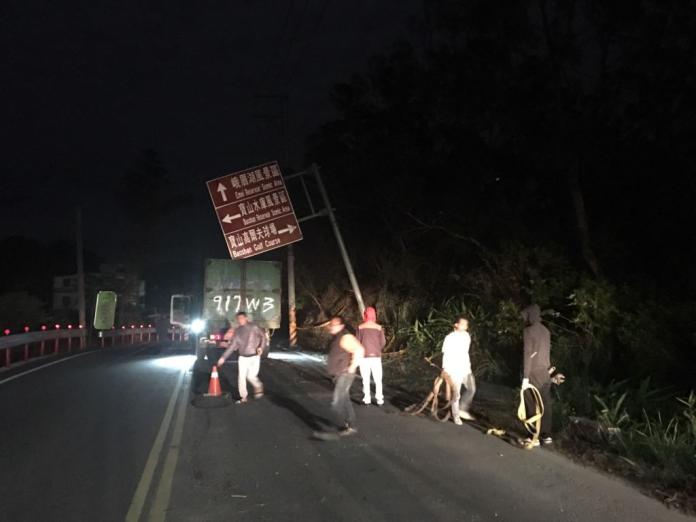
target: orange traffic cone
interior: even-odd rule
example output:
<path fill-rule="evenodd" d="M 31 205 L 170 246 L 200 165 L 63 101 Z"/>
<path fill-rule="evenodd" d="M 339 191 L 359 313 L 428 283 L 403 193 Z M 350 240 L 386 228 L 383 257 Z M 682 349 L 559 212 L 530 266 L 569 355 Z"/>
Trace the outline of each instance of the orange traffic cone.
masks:
<path fill-rule="evenodd" d="M 221 386 L 220 385 L 218 373 L 217 366 L 213 366 L 212 370 L 211 375 L 207 396 L 214 397 L 218 397 L 222 396 Z"/>

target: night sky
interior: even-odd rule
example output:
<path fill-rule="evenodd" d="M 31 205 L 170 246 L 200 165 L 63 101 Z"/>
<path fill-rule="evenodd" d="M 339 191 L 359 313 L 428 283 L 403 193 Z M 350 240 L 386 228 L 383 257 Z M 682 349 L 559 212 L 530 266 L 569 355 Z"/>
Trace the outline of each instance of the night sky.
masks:
<path fill-rule="evenodd" d="M 192 200 L 169 217 L 165 233 L 171 242 L 194 236 L 199 248 L 225 248 L 209 204 L 203 181 L 252 165 L 276 159 L 285 163 L 286 151 L 278 120 L 270 121 L 263 116 L 276 116 L 282 112 L 282 100 L 258 96 L 287 96 L 287 161 L 294 169 L 302 166 L 307 135 L 333 115 L 329 87 L 364 69 L 371 54 L 388 50 L 392 43 L 407 36 L 419 17 L 420 2 L 358 0 L 349 2 L 310 0 L 285 2 L 267 1 L 212 2 L 206 9 L 184 2 L 69 2 L 11 1 L 2 3 L 2 128 L 3 170 L 0 198 L 0 237 L 17 234 L 48 241 L 73 238 L 74 206 L 83 205 L 86 247 L 106 257 L 119 253 L 126 233 L 138 233 L 127 225 L 115 195 L 115 185 L 143 149 L 156 149 L 172 183 Z"/>
<path fill-rule="evenodd" d="M 316 160 L 322 167 L 352 255 L 363 279 L 381 280 L 377 269 L 386 258 L 430 252 L 429 261 L 458 273 L 475 260 L 466 248 L 448 243 L 452 230 L 494 249 L 515 243 L 557 250 L 578 268 L 665 293 L 689 293 L 696 283 L 692 259 L 696 248 L 693 226 L 696 185 L 693 174 L 696 101 L 695 18 L 688 4 L 596 6 L 592 3 L 540 2 L 508 4 L 504 2 L 299 0 L 285 2 L 237 1 L 200 6 L 184 2 L 98 3 L 3 2 L 0 15 L 3 52 L 1 94 L 2 190 L 0 194 L 0 238 L 23 236 L 47 245 L 57 240 L 73 241 L 75 208 L 83 207 L 85 248 L 107 262 L 124 262 L 160 273 L 168 262 L 172 281 L 191 269 L 207 257 L 228 256 L 204 181 L 277 159 L 287 175 Z M 329 262 L 338 261 L 327 219 L 303 223 L 304 240 L 297 248 L 300 258 Z M 159 180 L 141 168 L 144 156 L 158 159 Z M 306 213 L 300 188 L 288 186 L 299 214 Z M 62 272 L 74 263 L 72 254 L 60 265 Z"/>

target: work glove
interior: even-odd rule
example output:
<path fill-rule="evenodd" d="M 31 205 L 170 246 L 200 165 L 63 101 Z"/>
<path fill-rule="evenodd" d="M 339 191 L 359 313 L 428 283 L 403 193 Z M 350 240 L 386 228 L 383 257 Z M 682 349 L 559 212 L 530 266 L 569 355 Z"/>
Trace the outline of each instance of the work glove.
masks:
<path fill-rule="evenodd" d="M 525 390 L 531 388 L 531 386 L 528 378 L 524 378 L 522 381 L 522 390 Z"/>

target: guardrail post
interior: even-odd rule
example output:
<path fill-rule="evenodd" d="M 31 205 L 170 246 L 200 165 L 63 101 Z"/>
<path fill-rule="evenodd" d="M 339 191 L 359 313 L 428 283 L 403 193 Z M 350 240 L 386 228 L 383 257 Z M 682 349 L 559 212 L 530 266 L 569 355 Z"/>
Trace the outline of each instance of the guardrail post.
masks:
<path fill-rule="evenodd" d="M 24 359 L 25 361 L 29 359 L 29 344 L 25 344 L 24 347 L 23 351 Z"/>
<path fill-rule="evenodd" d="M 70 336 L 68 336 L 68 352 L 71 353 L 72 351 L 72 337 Z"/>
<path fill-rule="evenodd" d="M 43 340 L 41 340 L 40 345 L 40 355 L 43 356 L 45 355 L 45 341 Z"/>
<path fill-rule="evenodd" d="M 56 337 L 54 341 L 54 354 L 56 354 L 56 356 L 59 352 L 59 342 L 60 338 L 58 337 Z"/>
<path fill-rule="evenodd" d="M 9 367 L 11 364 L 11 347 L 9 347 L 5 349 L 5 367 Z"/>

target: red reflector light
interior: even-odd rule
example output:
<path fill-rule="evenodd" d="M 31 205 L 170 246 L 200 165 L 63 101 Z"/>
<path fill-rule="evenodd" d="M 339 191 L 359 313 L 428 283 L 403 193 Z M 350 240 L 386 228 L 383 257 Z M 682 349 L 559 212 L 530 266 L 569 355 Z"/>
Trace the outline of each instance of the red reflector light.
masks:
<path fill-rule="evenodd" d="M 6 329 L 3 331 L 4 335 L 8 335 L 12 332 L 8 329 Z"/>
<path fill-rule="evenodd" d="M 46 325 L 41 325 L 41 330 L 44 331 L 48 328 L 47 327 Z"/>
<path fill-rule="evenodd" d="M 30 330 L 29 326 L 25 326 L 24 329 L 25 332 L 29 332 Z"/>

